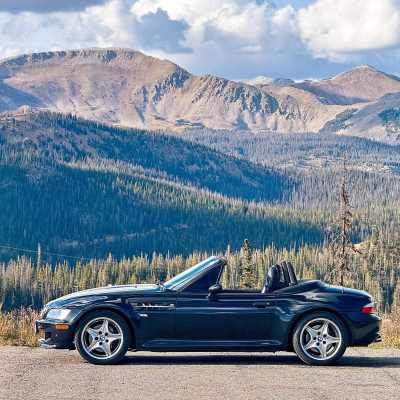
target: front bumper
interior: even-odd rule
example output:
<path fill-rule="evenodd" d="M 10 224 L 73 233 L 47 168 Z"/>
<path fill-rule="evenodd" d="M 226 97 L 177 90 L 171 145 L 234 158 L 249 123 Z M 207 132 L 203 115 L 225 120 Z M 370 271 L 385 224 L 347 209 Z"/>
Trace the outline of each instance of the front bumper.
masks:
<path fill-rule="evenodd" d="M 37 333 L 41 332 L 44 333 L 44 338 L 39 339 L 39 344 L 40 342 L 42 348 L 51 349 L 74 349 L 73 338 L 74 330 L 74 326 L 66 323 L 62 323 L 54 321 L 44 320 L 39 320 L 35 322 L 35 332 Z"/>

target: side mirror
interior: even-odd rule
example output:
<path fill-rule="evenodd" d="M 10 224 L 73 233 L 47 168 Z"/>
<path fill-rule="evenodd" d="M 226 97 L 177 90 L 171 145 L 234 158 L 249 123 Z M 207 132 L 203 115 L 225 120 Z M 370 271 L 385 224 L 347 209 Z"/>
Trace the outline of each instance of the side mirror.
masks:
<path fill-rule="evenodd" d="M 215 284 L 209 288 L 209 294 L 207 297 L 208 300 L 213 301 L 217 300 L 217 294 L 222 292 L 222 285 L 220 284 Z"/>

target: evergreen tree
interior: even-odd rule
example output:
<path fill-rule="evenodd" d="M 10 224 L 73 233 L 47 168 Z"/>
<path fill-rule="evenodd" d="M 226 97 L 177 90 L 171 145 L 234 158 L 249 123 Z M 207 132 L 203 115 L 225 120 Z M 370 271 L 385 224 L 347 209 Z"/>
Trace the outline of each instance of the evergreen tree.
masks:
<path fill-rule="evenodd" d="M 256 289 L 256 271 L 255 266 L 252 259 L 252 250 L 248 239 L 245 238 L 243 251 L 244 263 L 242 270 L 242 287 L 245 289 Z"/>

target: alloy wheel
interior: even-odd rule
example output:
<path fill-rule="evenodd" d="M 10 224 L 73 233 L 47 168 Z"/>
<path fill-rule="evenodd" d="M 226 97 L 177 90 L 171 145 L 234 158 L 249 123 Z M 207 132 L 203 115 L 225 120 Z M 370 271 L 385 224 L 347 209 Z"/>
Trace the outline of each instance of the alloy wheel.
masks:
<path fill-rule="evenodd" d="M 317 318 L 308 322 L 301 331 L 300 336 L 300 344 L 302 349 L 307 356 L 315 360 L 327 360 L 335 356 L 340 349 L 342 342 L 342 335 L 338 326 L 331 320 L 324 318 Z"/>
<path fill-rule="evenodd" d="M 87 323 L 82 331 L 81 338 L 81 342 L 84 350 L 92 357 L 105 360 L 111 358 L 119 351 L 123 344 L 124 339 L 122 330 L 118 323 L 112 319 L 103 317 L 104 318 L 96 318 Z"/>

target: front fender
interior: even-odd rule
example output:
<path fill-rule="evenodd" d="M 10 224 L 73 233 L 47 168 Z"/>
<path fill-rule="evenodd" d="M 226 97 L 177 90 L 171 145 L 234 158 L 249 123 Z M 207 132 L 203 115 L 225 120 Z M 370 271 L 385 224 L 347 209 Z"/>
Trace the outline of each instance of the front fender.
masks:
<path fill-rule="evenodd" d="M 139 321 L 141 317 L 140 314 L 127 304 L 122 302 L 117 303 L 111 302 L 107 302 L 103 303 L 91 304 L 82 309 L 80 313 L 76 316 L 74 320 L 70 322 L 72 326 L 73 324 L 74 337 L 79 321 L 91 312 L 99 310 L 105 310 L 112 311 L 116 313 L 122 317 L 127 323 L 130 329 L 132 338 L 131 343 L 131 348 L 136 348 L 136 342 L 137 334 L 135 321 Z"/>

